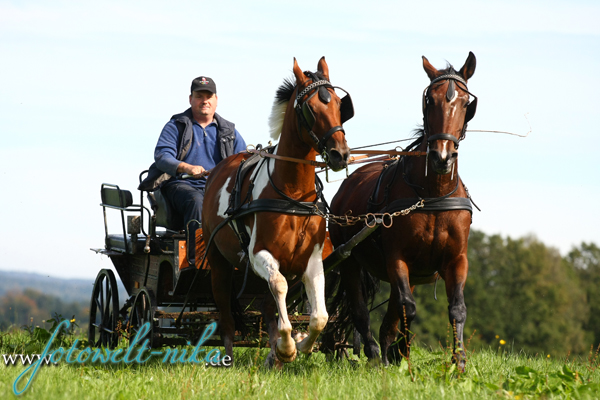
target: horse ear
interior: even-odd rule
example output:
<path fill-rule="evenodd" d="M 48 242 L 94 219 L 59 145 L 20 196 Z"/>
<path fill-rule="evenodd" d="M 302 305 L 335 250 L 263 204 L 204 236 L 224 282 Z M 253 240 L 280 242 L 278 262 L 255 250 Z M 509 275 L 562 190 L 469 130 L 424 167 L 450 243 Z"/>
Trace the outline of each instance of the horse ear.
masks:
<path fill-rule="evenodd" d="M 297 61 L 294 56 L 294 61 L 293 72 L 296 78 L 296 85 L 300 85 L 307 79 L 302 71 L 298 65 Z"/>
<path fill-rule="evenodd" d="M 324 56 L 319 60 L 318 65 L 318 72 L 320 72 L 327 80 L 331 80 L 329 78 L 329 73 L 328 66 L 325 60 L 325 58 Z"/>
<path fill-rule="evenodd" d="M 469 55 L 464 65 L 463 66 L 460 70 L 461 75 L 467 80 L 471 78 L 475 71 L 476 65 L 476 58 L 472 52 L 469 52 Z"/>
<path fill-rule="evenodd" d="M 433 67 L 425 56 L 422 56 L 423 62 L 423 67 L 425 71 L 430 79 L 431 80 L 435 79 L 439 74 L 438 70 L 434 67 Z"/>

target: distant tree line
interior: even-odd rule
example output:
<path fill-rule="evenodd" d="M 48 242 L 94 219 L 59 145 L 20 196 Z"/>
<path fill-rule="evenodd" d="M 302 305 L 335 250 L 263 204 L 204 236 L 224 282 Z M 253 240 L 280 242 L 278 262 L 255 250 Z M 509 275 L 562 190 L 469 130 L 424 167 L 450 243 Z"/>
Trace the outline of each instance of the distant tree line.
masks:
<path fill-rule="evenodd" d="M 600 248 L 594 243 L 583 243 L 562 257 L 557 249 L 545 245 L 534 237 L 511 239 L 472 230 L 469 239 L 469 273 L 465 289 L 465 299 L 468 314 L 465 329 L 465 340 L 469 340 L 468 349 L 505 346 L 517 351 L 554 355 L 583 354 L 600 345 Z M 0 329 L 5 330 L 11 326 L 30 325 L 33 317 L 33 325 L 39 325 L 57 313 L 68 319 L 74 315 L 81 328 L 88 324 L 89 305 L 78 302 L 65 302 L 55 296 L 47 295 L 32 289 L 7 293 L 0 298 Z M 434 284 L 417 286 L 414 293 L 417 304 L 417 316 L 412 326 L 415 341 L 436 348 L 447 345 L 452 336 L 448 322 L 446 296 L 444 283 L 441 279 L 436 288 L 438 301 L 434 300 Z M 371 312 L 372 328 L 376 334 L 387 304 Z M 389 285 L 382 284 L 382 290 L 375 301 L 375 306 L 389 297 Z"/>
<path fill-rule="evenodd" d="M 0 298 L 0 330 L 4 331 L 12 327 L 20 328 L 25 325 L 43 326 L 43 321 L 48 320 L 58 314 L 67 319 L 71 319 L 74 316 L 80 328 L 85 328 L 89 320 L 89 304 L 84 304 L 80 302 L 64 302 L 58 297 L 44 294 L 37 290 L 28 288 L 21 291 L 10 291 Z"/>
<path fill-rule="evenodd" d="M 534 237 L 526 237 L 518 239 L 504 238 L 498 235 L 489 236 L 479 231 L 471 231 L 468 250 L 469 272 L 465 290 L 465 301 L 468 315 L 465 330 L 465 340 L 471 338 L 468 348 L 473 349 L 481 347 L 507 347 L 517 351 L 523 350 L 529 353 L 561 355 L 587 353 L 591 346 L 597 347 L 600 343 L 600 248 L 592 243 L 583 243 L 562 257 L 557 249 L 546 246 Z M 417 286 L 414 293 L 417 304 L 417 317 L 410 328 L 415 335 L 414 340 L 432 347 L 445 346 L 452 336 L 448 322 L 446 294 L 443 279 L 437 283 L 437 302 L 434 298 L 434 284 Z M 372 316 L 376 333 L 387 304 L 374 311 Z M 382 292 L 373 304 L 388 298 L 389 285 L 382 285 Z"/>

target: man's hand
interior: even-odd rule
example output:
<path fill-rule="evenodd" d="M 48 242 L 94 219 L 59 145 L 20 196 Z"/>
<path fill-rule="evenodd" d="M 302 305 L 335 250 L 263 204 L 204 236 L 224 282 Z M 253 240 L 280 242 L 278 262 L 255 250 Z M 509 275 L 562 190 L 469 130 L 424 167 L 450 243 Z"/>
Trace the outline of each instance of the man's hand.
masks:
<path fill-rule="evenodd" d="M 177 173 L 179 174 L 198 175 L 206 171 L 205 170 L 202 166 L 193 165 L 183 162 L 182 162 L 178 165 L 177 169 Z"/>

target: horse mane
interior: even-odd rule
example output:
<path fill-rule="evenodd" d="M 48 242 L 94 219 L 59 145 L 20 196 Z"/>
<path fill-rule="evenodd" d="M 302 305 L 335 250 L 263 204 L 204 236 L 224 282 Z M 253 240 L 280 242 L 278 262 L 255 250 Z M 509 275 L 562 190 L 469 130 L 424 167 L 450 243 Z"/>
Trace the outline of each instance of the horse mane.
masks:
<path fill-rule="evenodd" d="M 295 79 L 293 78 L 285 78 L 281 86 L 277 89 L 271 112 L 269 119 L 270 138 L 277 140 L 280 136 L 288 103 L 290 100 L 293 93 L 296 88 Z"/>
<path fill-rule="evenodd" d="M 269 125 L 270 134 L 271 138 L 277 140 L 281 133 L 285 116 L 285 112 L 292 95 L 296 88 L 295 77 L 288 77 L 290 78 L 285 78 L 281 86 L 277 89 L 268 123 Z M 319 79 L 326 79 L 320 72 L 315 72 L 314 75 Z"/>
<path fill-rule="evenodd" d="M 459 72 L 455 70 L 453 66 L 448 62 L 446 62 L 446 68 L 442 70 L 440 70 L 438 71 L 444 74 L 454 74 L 463 76 L 459 73 Z"/>
<path fill-rule="evenodd" d="M 412 132 L 412 136 L 417 138 L 414 141 L 405 148 L 405 151 L 411 151 L 420 145 L 423 140 L 425 136 L 425 133 L 423 125 L 418 125 Z"/>

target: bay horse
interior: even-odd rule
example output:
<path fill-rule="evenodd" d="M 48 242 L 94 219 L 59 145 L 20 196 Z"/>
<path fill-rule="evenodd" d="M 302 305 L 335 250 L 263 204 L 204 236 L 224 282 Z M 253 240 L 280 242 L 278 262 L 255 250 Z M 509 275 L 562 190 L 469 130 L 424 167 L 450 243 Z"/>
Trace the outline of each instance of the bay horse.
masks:
<path fill-rule="evenodd" d="M 375 162 L 358 169 L 341 185 L 331 204 L 331 211 L 333 215 L 379 213 L 384 225 L 354 249 L 351 256 L 339 266 L 340 286 L 329 310 L 332 315 L 339 309 L 338 328 L 346 321 L 346 331 L 351 320 L 363 339 L 365 355 L 370 359 L 379 359 L 379 350 L 370 330 L 370 319 L 367 304 L 372 302 L 375 290 L 373 285 L 378 279 L 391 283 L 389 304 L 379 334 L 383 363 L 389 365 L 388 350 L 396 363 L 410 356 L 409 328 L 416 314 L 416 305 L 412 294 L 415 285 L 435 282 L 440 277 L 444 279 L 449 303 L 449 319 L 454 328 L 455 337 L 453 359 L 459 369 L 464 370 L 466 361 L 463 343 L 463 330 L 466 317 L 466 309 L 463 292 L 468 270 L 467 247 L 472 210 L 468 193 L 458 174 L 458 145 L 465 135 L 467 123 L 475 114 L 476 100 L 469 102 L 471 94 L 467 88 L 467 81 L 474 73 L 476 62 L 474 54 L 470 53 L 464 65 L 458 72 L 451 65 L 439 71 L 423 56 L 423 67 L 431 82 L 423 93 L 423 128 L 416 131 L 418 137 L 407 149 L 421 152 L 428 155 L 403 157 L 392 162 Z M 329 222 L 329 229 L 332 242 L 335 247 L 345 243 L 360 230 L 362 226 L 340 226 Z M 412 211 L 402 216 L 400 210 Z"/>
<path fill-rule="evenodd" d="M 293 66 L 294 78 L 285 80 L 277 91 L 270 119 L 271 136 L 279 141 L 273 151 L 275 158 L 264 157 L 248 168 L 248 173 L 241 172 L 252 160 L 249 154 L 241 153 L 225 159 L 212 170 L 207 182 L 202 219 L 205 237 L 212 237 L 214 244 L 209 242 L 208 259 L 211 269 L 213 296 L 220 313 L 219 327 L 227 355 L 233 357 L 232 351 L 235 327 L 232 311 L 232 276 L 234 269 L 245 270 L 248 260 L 251 270 L 267 283 L 272 296 L 267 294 L 261 308 L 268 334 L 271 350 L 265 364 L 291 362 L 296 358 L 297 350 L 310 354 L 317 337 L 328 321 L 324 293 L 325 278 L 323 273 L 322 254 L 326 233 L 324 199 L 321 192 L 322 187 L 315 175 L 315 157 L 320 153 L 329 167 L 336 171 L 346 167 L 350 153 L 342 124 L 354 114 L 349 94 L 340 99 L 330 82 L 328 66 L 323 56 L 318 63 L 318 72 L 302 72 L 295 58 Z M 291 336 L 292 326 L 289 320 L 286 302 L 288 283 L 286 278 L 302 277 L 311 308 L 308 336 L 298 343 Z"/>

